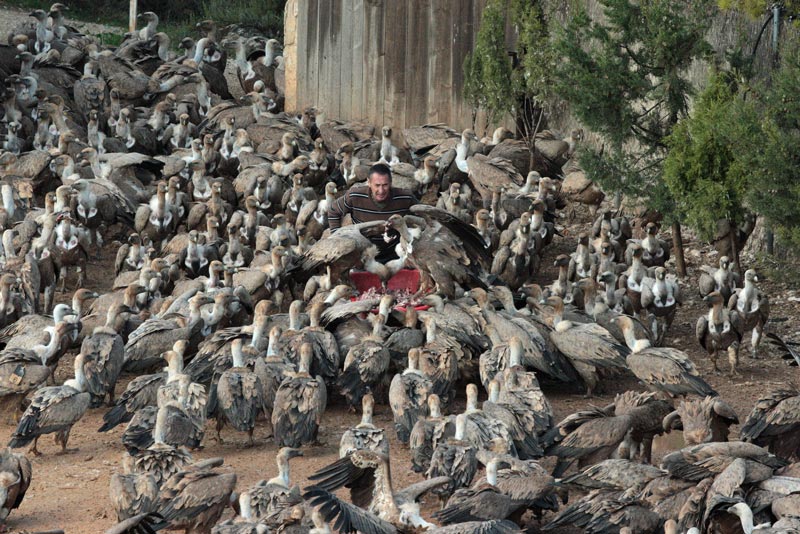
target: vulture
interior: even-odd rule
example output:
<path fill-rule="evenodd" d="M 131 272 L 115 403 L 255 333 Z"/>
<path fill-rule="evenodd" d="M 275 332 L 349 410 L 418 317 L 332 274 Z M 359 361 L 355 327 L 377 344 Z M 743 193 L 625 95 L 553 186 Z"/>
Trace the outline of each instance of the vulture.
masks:
<path fill-rule="evenodd" d="M 430 528 L 434 526 L 421 517 L 418 500 L 425 493 L 450 482 L 449 477 L 437 477 L 414 484 L 400 491 L 395 491 L 392 484 L 388 456 L 370 451 L 356 451 L 308 477 L 315 484 L 304 489 L 303 497 L 310 505 L 319 506 L 325 520 L 333 522 L 334 528 L 340 532 L 372 534 L 392 534 L 413 528 Z M 349 486 L 352 504 L 342 500 L 331 492 L 344 486 Z"/>
<path fill-rule="evenodd" d="M 743 424 L 740 433 L 742 440 L 764 447 L 778 456 L 795 462 L 800 461 L 800 392 L 795 385 L 785 384 L 780 387 L 759 398 L 752 410 Z"/>
<path fill-rule="evenodd" d="M 420 292 L 425 293 L 432 290 L 449 298 L 455 298 L 457 284 L 471 288 L 476 286 L 486 289 L 486 283 L 482 280 L 491 263 L 489 252 L 482 238 L 474 228 L 444 210 L 419 204 L 411 207 L 410 214 L 405 216 L 393 215 L 388 219 L 386 226 L 397 231 L 400 235 L 400 242 L 397 246 L 398 254 L 403 262 L 420 271 Z"/>

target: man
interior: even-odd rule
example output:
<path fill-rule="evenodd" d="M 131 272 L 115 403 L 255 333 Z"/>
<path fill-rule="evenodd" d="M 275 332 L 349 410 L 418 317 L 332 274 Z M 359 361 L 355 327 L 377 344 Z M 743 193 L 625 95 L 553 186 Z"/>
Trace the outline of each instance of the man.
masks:
<path fill-rule="evenodd" d="M 328 211 L 328 220 L 332 233 L 340 227 L 344 216 L 349 213 L 354 224 L 388 219 L 392 215 L 397 214 L 404 215 L 408 213 L 410 207 L 418 202 L 409 190 L 392 187 L 392 179 L 390 167 L 379 162 L 370 168 L 366 185 L 354 185 L 342 196 L 332 203 Z M 380 250 L 376 260 L 384 263 L 397 257 L 393 251 L 400 238 L 396 234 L 388 244 L 381 235 L 371 239 Z"/>

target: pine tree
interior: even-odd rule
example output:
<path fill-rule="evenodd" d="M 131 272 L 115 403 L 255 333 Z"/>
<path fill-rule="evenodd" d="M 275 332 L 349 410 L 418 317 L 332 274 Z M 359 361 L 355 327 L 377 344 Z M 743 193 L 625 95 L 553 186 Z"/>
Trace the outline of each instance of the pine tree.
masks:
<path fill-rule="evenodd" d="M 800 249 L 800 182 L 796 179 L 800 165 L 800 47 L 796 46 L 784 55 L 780 68 L 774 73 L 770 85 L 757 89 L 740 112 L 757 125 L 746 138 L 743 133 L 737 146 L 737 163 L 734 171 L 751 180 L 751 186 L 747 188 L 745 203 L 759 214 L 765 216 L 774 227 L 779 237 L 796 249 Z"/>
<path fill-rule="evenodd" d="M 552 97 L 553 77 L 556 62 L 548 27 L 548 19 L 541 0 L 489 0 L 484 9 L 474 51 L 466 58 L 464 66 L 465 79 L 464 90 L 465 99 L 472 104 L 475 111 L 481 109 L 487 113 L 489 125 L 509 114 L 515 118 L 519 132 L 529 148 L 532 159 L 535 152 L 534 136 L 541 126 L 546 108 Z M 506 27 L 507 23 L 513 28 L 515 39 L 514 50 L 509 50 L 506 41 Z"/>
<path fill-rule="evenodd" d="M 695 90 L 687 77 L 687 70 L 694 61 L 706 57 L 711 50 L 704 38 L 710 19 L 712 3 L 701 0 L 652 0 L 645 2 L 626 0 L 599 0 L 604 9 L 603 22 L 593 20 L 583 8 L 579 8 L 556 41 L 555 51 L 563 60 L 558 63 L 555 91 L 570 104 L 571 110 L 583 123 L 602 137 L 604 143 L 600 149 L 585 148 L 581 150 L 581 162 L 588 175 L 609 190 L 641 198 L 651 207 L 659 210 L 672 225 L 678 275 L 685 276 L 685 266 L 675 201 L 662 178 L 664 160 L 667 154 L 666 138 L 681 118 L 688 114 L 689 100 Z"/>
<path fill-rule="evenodd" d="M 735 75 L 730 72 L 720 72 L 712 75 L 708 85 L 697 99 L 690 117 L 681 120 L 665 140 L 669 150 L 664 166 L 664 180 L 675 201 L 676 212 L 704 238 L 711 239 L 715 234 L 719 220 L 726 219 L 732 229 L 743 223 L 747 213 L 744 205 L 751 174 L 742 172 L 739 154 L 758 133 L 758 123 L 743 99 L 745 92 L 739 92 Z M 733 231 L 730 235 L 734 260 L 739 271 L 739 256 Z"/>
<path fill-rule="evenodd" d="M 505 42 L 505 15 L 502 2 L 494 0 L 489 2 L 483 12 L 474 52 L 465 59 L 464 70 L 465 74 L 464 91 L 465 98 L 476 108 L 480 108 L 486 111 L 490 125 L 498 117 L 510 112 L 513 108 L 512 68 Z"/>

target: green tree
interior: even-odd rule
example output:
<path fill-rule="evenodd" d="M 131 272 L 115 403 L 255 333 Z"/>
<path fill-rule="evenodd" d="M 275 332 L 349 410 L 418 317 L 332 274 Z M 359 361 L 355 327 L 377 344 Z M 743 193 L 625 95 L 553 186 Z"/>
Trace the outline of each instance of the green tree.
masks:
<path fill-rule="evenodd" d="M 581 150 L 581 162 L 588 174 L 607 189 L 641 198 L 651 207 L 659 210 L 672 225 L 677 270 L 680 276 L 685 275 L 680 228 L 676 215 L 674 200 L 662 179 L 663 164 L 667 153 L 666 138 L 681 118 L 687 115 L 694 88 L 687 77 L 687 70 L 694 61 L 706 57 L 711 50 L 704 38 L 713 10 L 713 3 L 701 0 L 652 0 L 645 2 L 626 0 L 599 0 L 605 13 L 602 21 L 593 20 L 583 7 L 578 7 L 557 39 L 555 50 L 563 60 L 558 63 L 556 92 L 570 104 L 572 112 L 587 126 L 601 136 L 604 142 L 600 149 L 585 148 Z"/>
<path fill-rule="evenodd" d="M 505 15 L 502 2 L 494 0 L 489 2 L 483 12 L 479 31 L 476 38 L 475 50 L 466 57 L 464 67 L 465 76 L 464 89 L 465 98 L 472 104 L 476 111 L 480 108 L 486 111 L 490 124 L 498 117 L 508 113 L 513 109 L 512 66 L 505 42 Z"/>
<path fill-rule="evenodd" d="M 552 95 L 553 75 L 556 62 L 548 27 L 548 19 L 541 0 L 490 0 L 484 9 L 474 51 L 465 60 L 464 66 L 465 78 L 464 91 L 465 99 L 473 105 L 474 110 L 481 109 L 487 113 L 489 125 L 509 114 L 515 117 L 521 134 L 533 156 L 535 150 L 534 135 L 541 125 L 545 108 Z M 514 47 L 510 51 L 506 39 L 507 23 L 513 29 Z"/>
<path fill-rule="evenodd" d="M 669 152 L 664 164 L 663 178 L 675 201 L 676 212 L 705 239 L 711 239 L 715 234 L 719 219 L 727 219 L 732 229 L 744 222 L 745 213 L 744 204 L 751 175 L 743 171 L 739 159 L 743 142 L 750 142 L 758 131 L 758 122 L 744 105 L 742 95 L 738 90 L 735 76 L 727 71 L 713 74 L 707 87 L 699 96 L 690 117 L 681 120 L 665 140 Z M 731 232 L 731 245 L 738 269 L 739 257 L 733 232 Z"/>
<path fill-rule="evenodd" d="M 676 200 L 676 210 L 704 236 L 711 236 L 718 219 L 724 218 L 735 224 L 742 222 L 748 211 L 764 216 L 784 243 L 800 250 L 800 182 L 797 178 L 800 165 L 800 49 L 796 47 L 788 51 L 768 85 L 765 80 L 752 86 L 736 83 L 743 78 L 736 71 L 716 74 L 697 100 L 691 116 L 679 122 L 666 141 L 670 151 L 664 165 L 664 180 Z"/>
<path fill-rule="evenodd" d="M 759 125 L 747 138 L 743 137 L 737 149 L 738 158 L 735 170 L 742 175 L 751 177 L 751 185 L 746 192 L 746 203 L 755 212 L 766 217 L 776 230 L 779 237 L 796 249 L 800 249 L 800 181 L 798 177 L 800 166 L 800 47 L 796 46 L 784 55 L 780 68 L 773 75 L 771 85 L 755 92 L 741 112 Z"/>

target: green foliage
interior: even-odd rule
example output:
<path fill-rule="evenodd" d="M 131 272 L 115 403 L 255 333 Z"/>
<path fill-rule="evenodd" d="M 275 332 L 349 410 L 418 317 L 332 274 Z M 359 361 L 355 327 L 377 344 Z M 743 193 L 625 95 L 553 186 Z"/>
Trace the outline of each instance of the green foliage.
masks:
<path fill-rule="evenodd" d="M 491 123 L 493 118 L 510 112 L 513 107 L 513 92 L 511 84 L 512 72 L 511 61 L 505 45 L 505 16 L 502 2 L 498 0 L 491 0 L 483 11 L 480 29 L 477 35 L 475 51 L 465 58 L 464 70 L 465 74 L 464 91 L 465 98 L 475 106 L 484 109 L 489 115 Z"/>
<path fill-rule="evenodd" d="M 541 2 L 526 0 L 511 0 L 510 11 L 517 33 L 517 56 L 519 63 L 519 67 L 513 71 L 512 86 L 514 92 L 518 95 L 536 99 L 541 105 L 553 97 L 553 75 L 556 58 L 555 52 L 551 44 L 550 33 L 548 29 L 548 19 Z"/>
<path fill-rule="evenodd" d="M 196 23 L 202 20 L 214 20 L 219 28 L 223 30 L 230 25 L 237 25 L 242 29 L 280 39 L 283 34 L 283 16 L 285 0 L 184 0 L 176 5 L 168 3 L 161 6 L 154 6 L 153 11 L 163 18 L 158 28 L 169 35 L 173 48 L 186 36 L 197 37 Z M 192 4 L 191 8 L 185 8 L 184 4 Z M 140 3 L 140 12 L 146 11 Z"/>
<path fill-rule="evenodd" d="M 664 166 L 664 180 L 676 200 L 676 211 L 707 238 L 714 232 L 717 219 L 725 218 L 739 223 L 747 210 L 766 217 L 780 239 L 793 248 L 800 249 L 800 181 L 796 178 L 800 165 L 800 50 L 796 47 L 784 55 L 781 67 L 772 75 L 771 85 L 737 86 L 738 76 L 733 72 L 716 74 L 698 99 L 691 117 L 681 121 L 666 141 L 671 150 Z"/>
<path fill-rule="evenodd" d="M 102 45 L 111 47 L 115 47 L 120 45 L 124 39 L 124 35 L 120 33 L 104 32 L 96 35 L 97 38 Z"/>
<path fill-rule="evenodd" d="M 718 4 L 721 9 L 730 10 L 736 10 L 741 11 L 754 18 L 761 18 L 772 6 L 775 2 L 772 0 L 718 0 Z M 782 2 L 783 8 L 794 14 L 800 12 L 800 1 L 794 0 L 787 0 Z"/>
<path fill-rule="evenodd" d="M 754 93 L 752 98 L 741 112 L 759 125 L 737 147 L 737 171 L 743 175 L 751 177 L 751 186 L 747 190 L 746 202 L 753 210 L 769 219 L 780 238 L 796 248 L 800 248 L 800 183 L 796 176 L 800 167 L 800 50 L 796 47 L 784 55 L 780 69 L 773 76 L 771 86 Z"/>
<path fill-rule="evenodd" d="M 255 30 L 270 37 L 282 38 L 283 32 L 283 17 L 286 0 L 202 0 L 202 19 L 210 19 L 216 21 L 218 26 L 222 27 L 234 24 Z"/>
<path fill-rule="evenodd" d="M 718 0 L 718 4 L 721 9 L 730 10 L 737 10 L 742 11 L 755 18 L 759 17 L 765 13 L 772 3 L 765 0 Z"/>
<path fill-rule="evenodd" d="M 666 141 L 670 150 L 664 164 L 663 178 L 676 202 L 676 210 L 688 224 L 698 230 L 702 238 L 709 239 L 714 236 L 718 220 L 724 218 L 737 224 L 742 222 L 744 213 L 742 208 L 750 177 L 748 172 L 742 172 L 738 159 L 742 139 L 749 143 L 758 129 L 758 123 L 751 114 L 745 111 L 733 77 L 728 73 L 713 74 L 708 86 L 698 98 L 691 116 L 680 121 Z"/>
<path fill-rule="evenodd" d="M 124 9 L 120 9 L 119 2 L 106 1 L 94 2 L 79 0 L 66 3 L 70 9 L 66 14 L 67 20 L 75 20 L 101 24 L 113 25 L 122 27 L 127 26 L 128 12 L 128 7 L 126 3 Z M 47 9 L 49 4 L 36 0 L 3 0 L 5 4 L 28 10 L 39 9 Z M 32 23 L 34 18 L 30 18 Z"/>
<path fill-rule="evenodd" d="M 540 1 L 524 0 L 490 0 L 484 9 L 474 51 L 465 59 L 464 68 L 465 77 L 464 90 L 465 99 L 476 108 L 483 109 L 488 114 L 490 123 L 503 115 L 517 111 L 526 99 L 533 101 L 540 108 L 551 95 L 553 69 L 555 64 L 555 55 L 551 46 L 546 15 Z M 506 42 L 506 21 L 513 25 L 517 38 L 515 51 L 509 52 Z M 534 125 L 526 125 L 527 133 L 532 133 Z"/>
<path fill-rule="evenodd" d="M 630 0 L 599 0 L 604 8 L 605 22 L 594 22 L 584 9 L 579 8 L 556 41 L 556 51 L 564 60 L 558 63 L 556 79 L 558 95 L 570 103 L 572 112 L 587 126 L 599 134 L 605 142 L 601 150 L 585 149 L 581 150 L 581 162 L 589 175 L 608 189 L 642 197 L 653 207 L 669 210 L 674 204 L 661 180 L 662 165 L 666 154 L 664 139 L 688 112 L 689 100 L 695 90 L 685 75 L 693 61 L 706 57 L 712 50 L 704 38 L 710 19 L 710 4 L 704 0 L 651 0 L 647 2 L 634 2 Z"/>

